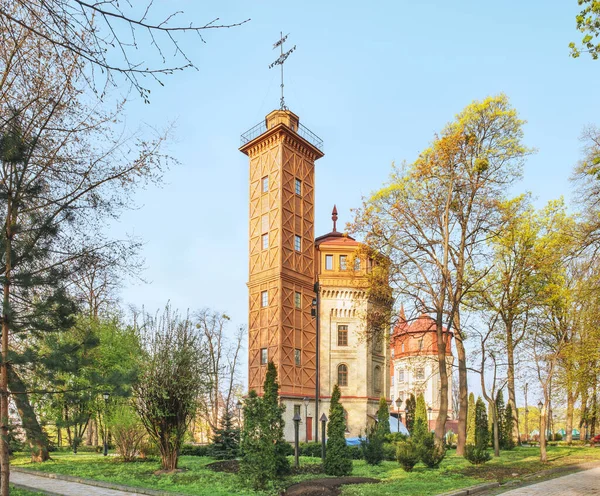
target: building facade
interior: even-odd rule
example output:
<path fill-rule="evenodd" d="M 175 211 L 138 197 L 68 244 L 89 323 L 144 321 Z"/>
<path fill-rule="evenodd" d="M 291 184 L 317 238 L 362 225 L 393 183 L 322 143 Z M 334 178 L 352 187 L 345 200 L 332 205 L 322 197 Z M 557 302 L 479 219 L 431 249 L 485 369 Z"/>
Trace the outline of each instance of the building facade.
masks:
<path fill-rule="evenodd" d="M 412 394 L 416 395 L 423 394 L 427 407 L 432 409 L 429 414 L 432 429 L 439 413 L 440 403 L 440 382 L 438 356 L 438 350 L 435 320 L 424 314 L 409 322 L 406 318 L 404 309 L 402 309 L 390 339 L 390 371 L 391 381 L 389 394 L 392 401 L 391 413 L 395 415 L 401 414 L 402 419 L 407 398 Z M 446 365 L 448 373 L 448 418 L 452 419 L 454 415 L 452 397 L 452 368 L 454 360 L 451 348 L 452 334 L 444 330 L 446 338 Z M 396 406 L 397 398 L 402 402 L 399 412 Z M 454 425 L 448 422 L 447 427 Z"/>
<path fill-rule="evenodd" d="M 335 231 L 336 211 L 333 232 L 314 240 L 315 162 L 323 156 L 321 140 L 299 123 L 299 117 L 288 110 L 276 110 L 267 115 L 264 121 L 243 135 L 240 151 L 249 157 L 249 260 L 248 387 L 261 394 L 267 363 L 272 360 L 277 367 L 281 401 L 285 406 L 286 439 L 293 439 L 293 416 L 298 413 L 302 419 L 301 440 L 316 440 L 319 435 L 318 420 L 322 413 L 329 414 L 329 400 L 334 384 L 340 384 L 343 404 L 347 413 L 348 436 L 364 432 L 369 419 L 375 415 L 379 397 L 389 391 L 388 346 L 371 344 L 363 337 L 369 304 L 366 290 L 368 263 L 357 256 L 360 245 L 350 237 Z"/>

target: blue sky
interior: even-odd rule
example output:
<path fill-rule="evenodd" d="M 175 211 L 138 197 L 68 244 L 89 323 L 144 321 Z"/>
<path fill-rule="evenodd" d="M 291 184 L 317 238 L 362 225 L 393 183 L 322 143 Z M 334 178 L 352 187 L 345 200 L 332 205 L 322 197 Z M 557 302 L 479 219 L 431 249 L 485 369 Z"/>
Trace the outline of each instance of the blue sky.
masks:
<path fill-rule="evenodd" d="M 207 31 L 205 45 L 191 35 L 182 44 L 200 71 L 189 70 L 164 78 L 165 87 L 152 83 L 151 105 L 134 99 L 127 108 L 127 125 L 134 126 L 141 122 L 160 128 L 176 123 L 168 152 L 180 162 L 166 173 L 162 188 L 151 187 L 136 194 L 137 209 L 127 212 L 113 228 L 115 233 L 132 232 L 146 241 L 144 249 L 149 285 L 127 284 L 122 293 L 122 302 L 153 310 L 169 301 L 181 310 L 208 307 L 229 313 L 233 326 L 246 323 L 248 159 L 238 151 L 240 134 L 254 125 L 279 104 L 279 71 L 267 67 L 278 56 L 272 48 L 281 31 L 290 34 L 288 47 L 296 43 L 297 50 L 286 62 L 286 103 L 308 128 L 324 139 L 325 157 L 316 163 L 316 236 L 331 230 L 330 211 L 336 202 L 342 225 L 351 219 L 350 209 L 359 206 L 362 197 L 381 186 L 388 176 L 392 162 L 411 161 L 459 111 L 473 100 L 504 91 L 526 123 L 525 142 L 539 151 L 527 161 L 523 180 L 514 192 L 531 191 L 539 205 L 562 195 L 571 200 L 569 175 L 580 154 L 579 136 L 584 125 L 599 122 L 600 104 L 595 96 L 600 64 L 585 57 L 570 59 L 568 43 L 581 38 L 575 28 L 577 0 L 506 0 L 502 2 L 458 1 L 331 2 L 231 1 L 169 1 L 157 6 L 157 11 L 185 10 L 180 21 L 200 24 L 219 16 L 224 23 L 252 19 L 240 28 Z"/>

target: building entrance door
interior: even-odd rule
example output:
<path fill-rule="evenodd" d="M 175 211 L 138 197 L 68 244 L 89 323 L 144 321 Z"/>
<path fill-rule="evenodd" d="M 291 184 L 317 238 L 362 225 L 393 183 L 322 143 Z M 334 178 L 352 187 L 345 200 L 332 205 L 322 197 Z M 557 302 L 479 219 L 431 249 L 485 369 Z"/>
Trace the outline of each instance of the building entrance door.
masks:
<path fill-rule="evenodd" d="M 306 440 L 307 442 L 312 441 L 313 438 L 312 433 L 312 417 L 307 417 L 306 420 Z"/>

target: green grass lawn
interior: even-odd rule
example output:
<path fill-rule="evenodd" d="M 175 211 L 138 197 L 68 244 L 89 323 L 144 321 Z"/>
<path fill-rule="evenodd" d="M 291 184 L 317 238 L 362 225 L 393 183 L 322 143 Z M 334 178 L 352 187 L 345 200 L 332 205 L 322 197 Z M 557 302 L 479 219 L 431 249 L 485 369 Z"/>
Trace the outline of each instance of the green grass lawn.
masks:
<path fill-rule="evenodd" d="M 396 495 L 432 495 L 488 481 L 498 481 L 502 482 L 545 469 L 587 461 L 600 460 L 600 449 L 559 446 L 549 448 L 549 463 L 544 465 L 539 462 L 539 448 L 519 448 L 506 452 L 482 466 L 473 466 L 450 450 L 440 469 L 432 470 L 418 464 L 412 473 L 405 473 L 396 462 L 383 462 L 380 466 L 372 467 L 361 461 L 354 461 L 354 470 L 352 475 L 380 479 L 382 483 L 347 486 L 343 488 L 343 496 Z M 157 460 L 131 463 L 123 463 L 115 457 L 89 453 L 79 454 L 53 453 L 51 461 L 40 464 L 32 464 L 26 455 L 16 455 L 12 462 L 14 466 L 112 482 L 133 486 L 164 490 L 199 496 L 251 495 L 257 493 L 242 486 L 237 476 L 233 474 L 213 472 L 205 466 L 215 460 L 211 458 L 182 456 L 178 465 L 186 471 L 169 475 L 153 475 L 160 468 Z M 300 481 L 324 476 L 306 473 L 288 477 L 282 484 L 287 486 Z M 301 466 L 321 463 L 319 458 L 301 457 Z M 29 494 L 14 492 L 23 496 Z"/>
<path fill-rule="evenodd" d="M 36 492 L 32 492 L 27 490 L 20 489 L 13 487 L 11 487 L 10 491 L 10 495 L 13 496 L 43 496 L 43 493 Z"/>

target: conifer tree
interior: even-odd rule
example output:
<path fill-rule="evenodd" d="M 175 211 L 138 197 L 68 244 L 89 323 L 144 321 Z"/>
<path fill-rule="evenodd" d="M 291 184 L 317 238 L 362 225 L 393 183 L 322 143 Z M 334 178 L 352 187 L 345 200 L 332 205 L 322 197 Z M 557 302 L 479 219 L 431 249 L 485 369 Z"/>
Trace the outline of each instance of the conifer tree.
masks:
<path fill-rule="evenodd" d="M 478 397 L 475 408 L 476 414 L 476 436 L 475 434 L 476 442 L 476 446 L 483 448 L 487 447 L 489 443 L 489 434 L 488 421 L 485 404 L 481 397 Z"/>
<path fill-rule="evenodd" d="M 501 426 L 502 436 L 503 443 L 502 448 L 508 450 L 514 448 L 513 431 L 513 416 L 512 407 L 510 403 L 508 403 L 505 410 L 504 422 Z"/>
<path fill-rule="evenodd" d="M 476 411 L 474 395 L 472 392 L 469 395 L 468 407 L 467 426 L 467 438 L 466 445 L 475 445 L 476 441 Z"/>
<path fill-rule="evenodd" d="M 414 426 L 413 432 L 410 432 L 414 442 L 418 444 L 427 434 L 429 432 L 426 406 L 423 394 L 419 394 L 416 400 L 416 404 Z"/>
<path fill-rule="evenodd" d="M 379 407 L 377 413 L 377 417 L 378 421 L 377 426 L 379 432 L 383 435 L 390 434 L 391 432 L 390 428 L 389 415 L 389 410 L 387 402 L 385 397 L 381 397 L 379 403 Z"/>
<path fill-rule="evenodd" d="M 341 394 L 337 383 L 333 390 L 330 404 L 329 419 L 327 427 L 327 439 L 326 454 L 324 466 L 326 475 L 341 476 L 346 476 L 352 474 L 352 460 L 348 451 L 345 439 L 346 422 L 343 407 L 340 402 Z"/>
<path fill-rule="evenodd" d="M 290 467 L 286 454 L 286 450 L 287 444 L 284 438 L 284 429 L 285 423 L 283 419 L 283 414 L 285 410 L 285 405 L 280 405 L 279 398 L 279 385 L 277 381 L 277 371 L 274 363 L 271 360 L 268 364 L 263 387 L 264 394 L 262 399 L 263 405 L 263 419 L 264 431 L 272 444 L 274 452 L 275 471 L 277 476 L 281 476 L 289 473 Z"/>
<path fill-rule="evenodd" d="M 503 426 L 505 425 L 506 411 L 505 402 L 504 402 L 502 390 L 500 389 L 497 394 L 495 402 L 497 415 L 498 429 L 499 441 L 499 445 L 503 450 L 505 445 L 504 430 Z"/>
<path fill-rule="evenodd" d="M 241 437 L 241 446 L 240 475 L 244 481 L 257 490 L 265 488 L 268 482 L 274 480 L 276 476 L 273 450 L 268 438 L 262 431 L 263 417 L 263 402 L 258 396 L 255 390 L 250 390 L 243 406 L 243 427 Z"/>
<path fill-rule="evenodd" d="M 226 404 L 223 414 L 220 420 L 220 426 L 215 431 L 213 438 L 213 455 L 215 458 L 223 460 L 234 459 L 238 456 L 240 431 L 234 427 L 233 416 L 230 406 Z"/>
<path fill-rule="evenodd" d="M 416 400 L 414 395 L 411 393 L 406 402 L 406 406 L 405 421 L 406 427 L 410 434 L 412 433 L 414 425 L 416 405 Z"/>

